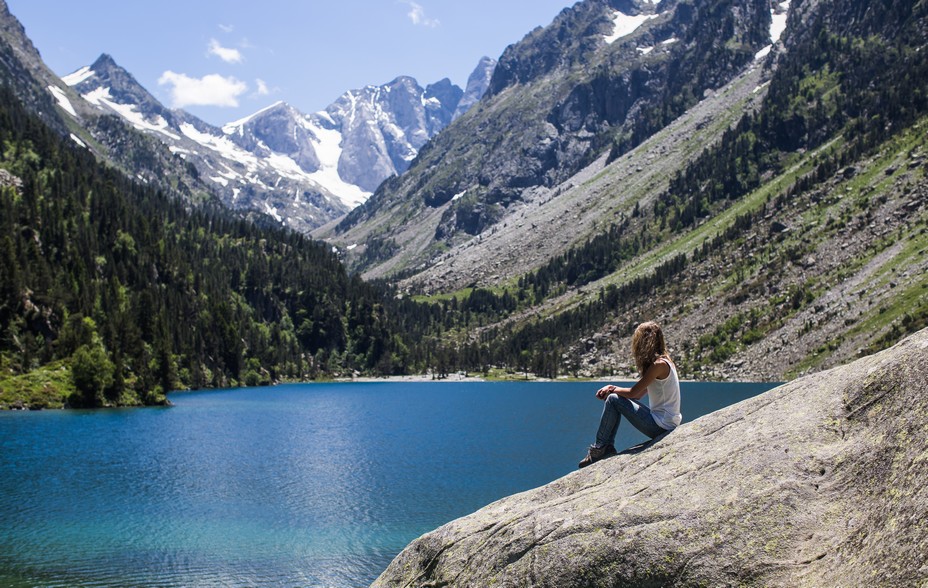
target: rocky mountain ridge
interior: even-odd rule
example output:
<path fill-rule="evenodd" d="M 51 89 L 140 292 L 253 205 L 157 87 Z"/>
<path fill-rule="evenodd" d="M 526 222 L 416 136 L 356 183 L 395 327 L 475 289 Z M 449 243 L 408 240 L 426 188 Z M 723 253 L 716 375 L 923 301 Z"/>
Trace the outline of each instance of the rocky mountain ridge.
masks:
<path fill-rule="evenodd" d="M 107 54 L 92 64 L 61 79 L 98 111 L 119 116 L 136 129 L 154 137 L 196 168 L 200 176 L 228 207 L 261 212 L 288 226 L 303 232 L 336 218 L 364 201 L 385 178 L 403 172 L 428 139 L 450 123 L 461 102 L 463 92 L 446 79 L 422 89 L 413 78 L 401 77 L 384 85 L 347 92 L 325 110 L 308 116 L 281 102 L 243 119 L 217 128 L 181 110 L 167 109 Z M 472 95 L 482 94 L 481 81 L 492 61 L 482 61 L 475 73 Z M 52 85 L 52 92 L 66 113 L 75 110 L 62 88 Z"/>
<path fill-rule="evenodd" d="M 563 11 L 548 27 L 537 29 L 505 51 L 494 72 L 485 100 L 430 144 L 405 176 L 383 186 L 365 205 L 351 212 L 335 229 L 316 233 L 343 246 L 355 245 L 354 262 L 368 277 L 416 273 L 436 262 L 438 253 L 457 249 L 516 218 L 515 212 L 544 192 L 558 192 L 576 174 L 611 150 L 613 159 L 630 150 L 695 105 L 708 92 L 716 90 L 756 64 L 758 52 L 771 44 L 772 4 L 758 1 L 696 3 L 669 1 L 660 3 L 587 0 Z M 550 227 L 573 244 L 590 234 L 562 226 Z M 368 240 L 378 255 L 364 257 Z M 393 243 L 389 256 L 379 243 Z"/>

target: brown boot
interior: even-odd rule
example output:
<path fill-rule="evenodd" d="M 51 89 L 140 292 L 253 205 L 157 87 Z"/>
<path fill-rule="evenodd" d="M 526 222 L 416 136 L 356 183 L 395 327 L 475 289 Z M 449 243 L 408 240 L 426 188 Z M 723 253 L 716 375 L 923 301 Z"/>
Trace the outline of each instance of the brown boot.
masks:
<path fill-rule="evenodd" d="M 602 447 L 596 447 L 595 445 L 591 445 L 586 456 L 579 464 L 579 468 L 583 468 L 599 460 L 618 455 L 614 445 L 610 444 Z"/>

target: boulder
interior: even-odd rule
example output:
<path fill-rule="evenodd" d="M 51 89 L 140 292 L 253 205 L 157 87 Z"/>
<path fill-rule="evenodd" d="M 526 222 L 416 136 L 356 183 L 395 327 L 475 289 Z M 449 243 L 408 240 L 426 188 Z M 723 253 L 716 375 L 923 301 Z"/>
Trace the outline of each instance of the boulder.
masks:
<path fill-rule="evenodd" d="M 771 234 L 776 234 L 788 232 L 790 229 L 790 227 L 779 221 L 775 221 L 771 223 L 770 230 Z"/>
<path fill-rule="evenodd" d="M 928 583 L 928 435 L 928 330 L 923 330 L 888 350 L 844 366 L 803 378 L 683 425 L 657 443 L 620 454 L 536 489 L 508 497 L 419 538 L 398 555 L 373 587 L 447 587 L 536 586 L 549 588 L 643 586 L 911 586 Z"/>

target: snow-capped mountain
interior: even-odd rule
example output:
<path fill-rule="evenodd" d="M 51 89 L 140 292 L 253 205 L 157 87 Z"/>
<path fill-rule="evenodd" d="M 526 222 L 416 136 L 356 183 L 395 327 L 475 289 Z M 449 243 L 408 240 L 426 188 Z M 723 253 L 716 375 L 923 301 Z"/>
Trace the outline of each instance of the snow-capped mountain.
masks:
<path fill-rule="evenodd" d="M 62 78 L 62 81 L 99 110 L 117 115 L 137 129 L 151 135 L 167 145 L 172 152 L 184 159 L 196 169 L 201 179 L 208 184 L 224 203 L 238 209 L 260 211 L 297 230 L 306 231 L 341 215 L 352 207 L 311 177 L 320 170 L 310 166 L 303 167 L 292 158 L 293 153 L 279 153 L 258 141 L 249 142 L 235 140 L 220 129 L 183 111 L 166 108 L 108 55 L 104 55 L 91 65 Z"/>
<path fill-rule="evenodd" d="M 446 79 L 424 89 L 411 77 L 400 77 L 387 84 L 347 92 L 325 110 L 307 116 L 281 102 L 239 121 L 224 125 L 223 132 L 235 143 L 264 157 L 270 157 L 274 154 L 288 154 L 303 170 L 313 171 L 313 179 L 339 197 L 351 208 L 365 201 L 381 182 L 388 177 L 405 171 L 420 149 L 430 138 L 449 124 L 463 92 Z"/>
<path fill-rule="evenodd" d="M 328 222 L 364 202 L 384 179 L 404 172 L 426 142 L 451 122 L 465 92 L 446 79 L 422 89 L 414 79 L 404 76 L 384 85 L 349 91 L 325 110 L 308 116 L 282 101 L 243 119 L 217 128 L 183 111 L 166 108 L 108 55 L 102 55 L 95 63 L 62 78 L 64 83 L 101 111 L 117 115 L 137 129 L 156 137 L 197 169 L 201 179 L 213 186 L 223 202 L 235 208 L 260 211 L 295 229 L 305 232 Z M 67 97 L 60 91 L 53 94 L 63 110 L 68 111 Z M 469 88 L 470 93 L 480 92 L 480 86 Z"/>

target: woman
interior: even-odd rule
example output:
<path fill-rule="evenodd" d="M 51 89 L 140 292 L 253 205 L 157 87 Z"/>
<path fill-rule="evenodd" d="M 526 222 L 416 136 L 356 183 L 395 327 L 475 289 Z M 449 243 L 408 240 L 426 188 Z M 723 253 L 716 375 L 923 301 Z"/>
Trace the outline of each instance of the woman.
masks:
<path fill-rule="evenodd" d="M 581 469 L 599 460 L 618 454 L 613 444 L 622 415 L 637 429 L 652 439 L 672 430 L 681 423 L 679 382 L 676 369 L 668 353 L 661 328 L 656 322 L 644 322 L 637 327 L 632 339 L 632 351 L 640 378 L 630 389 L 609 385 L 605 386 L 596 392 L 596 398 L 606 401 L 595 443 L 590 446 L 587 456 L 578 464 Z M 645 394 L 649 395 L 650 408 L 638 402 Z"/>

